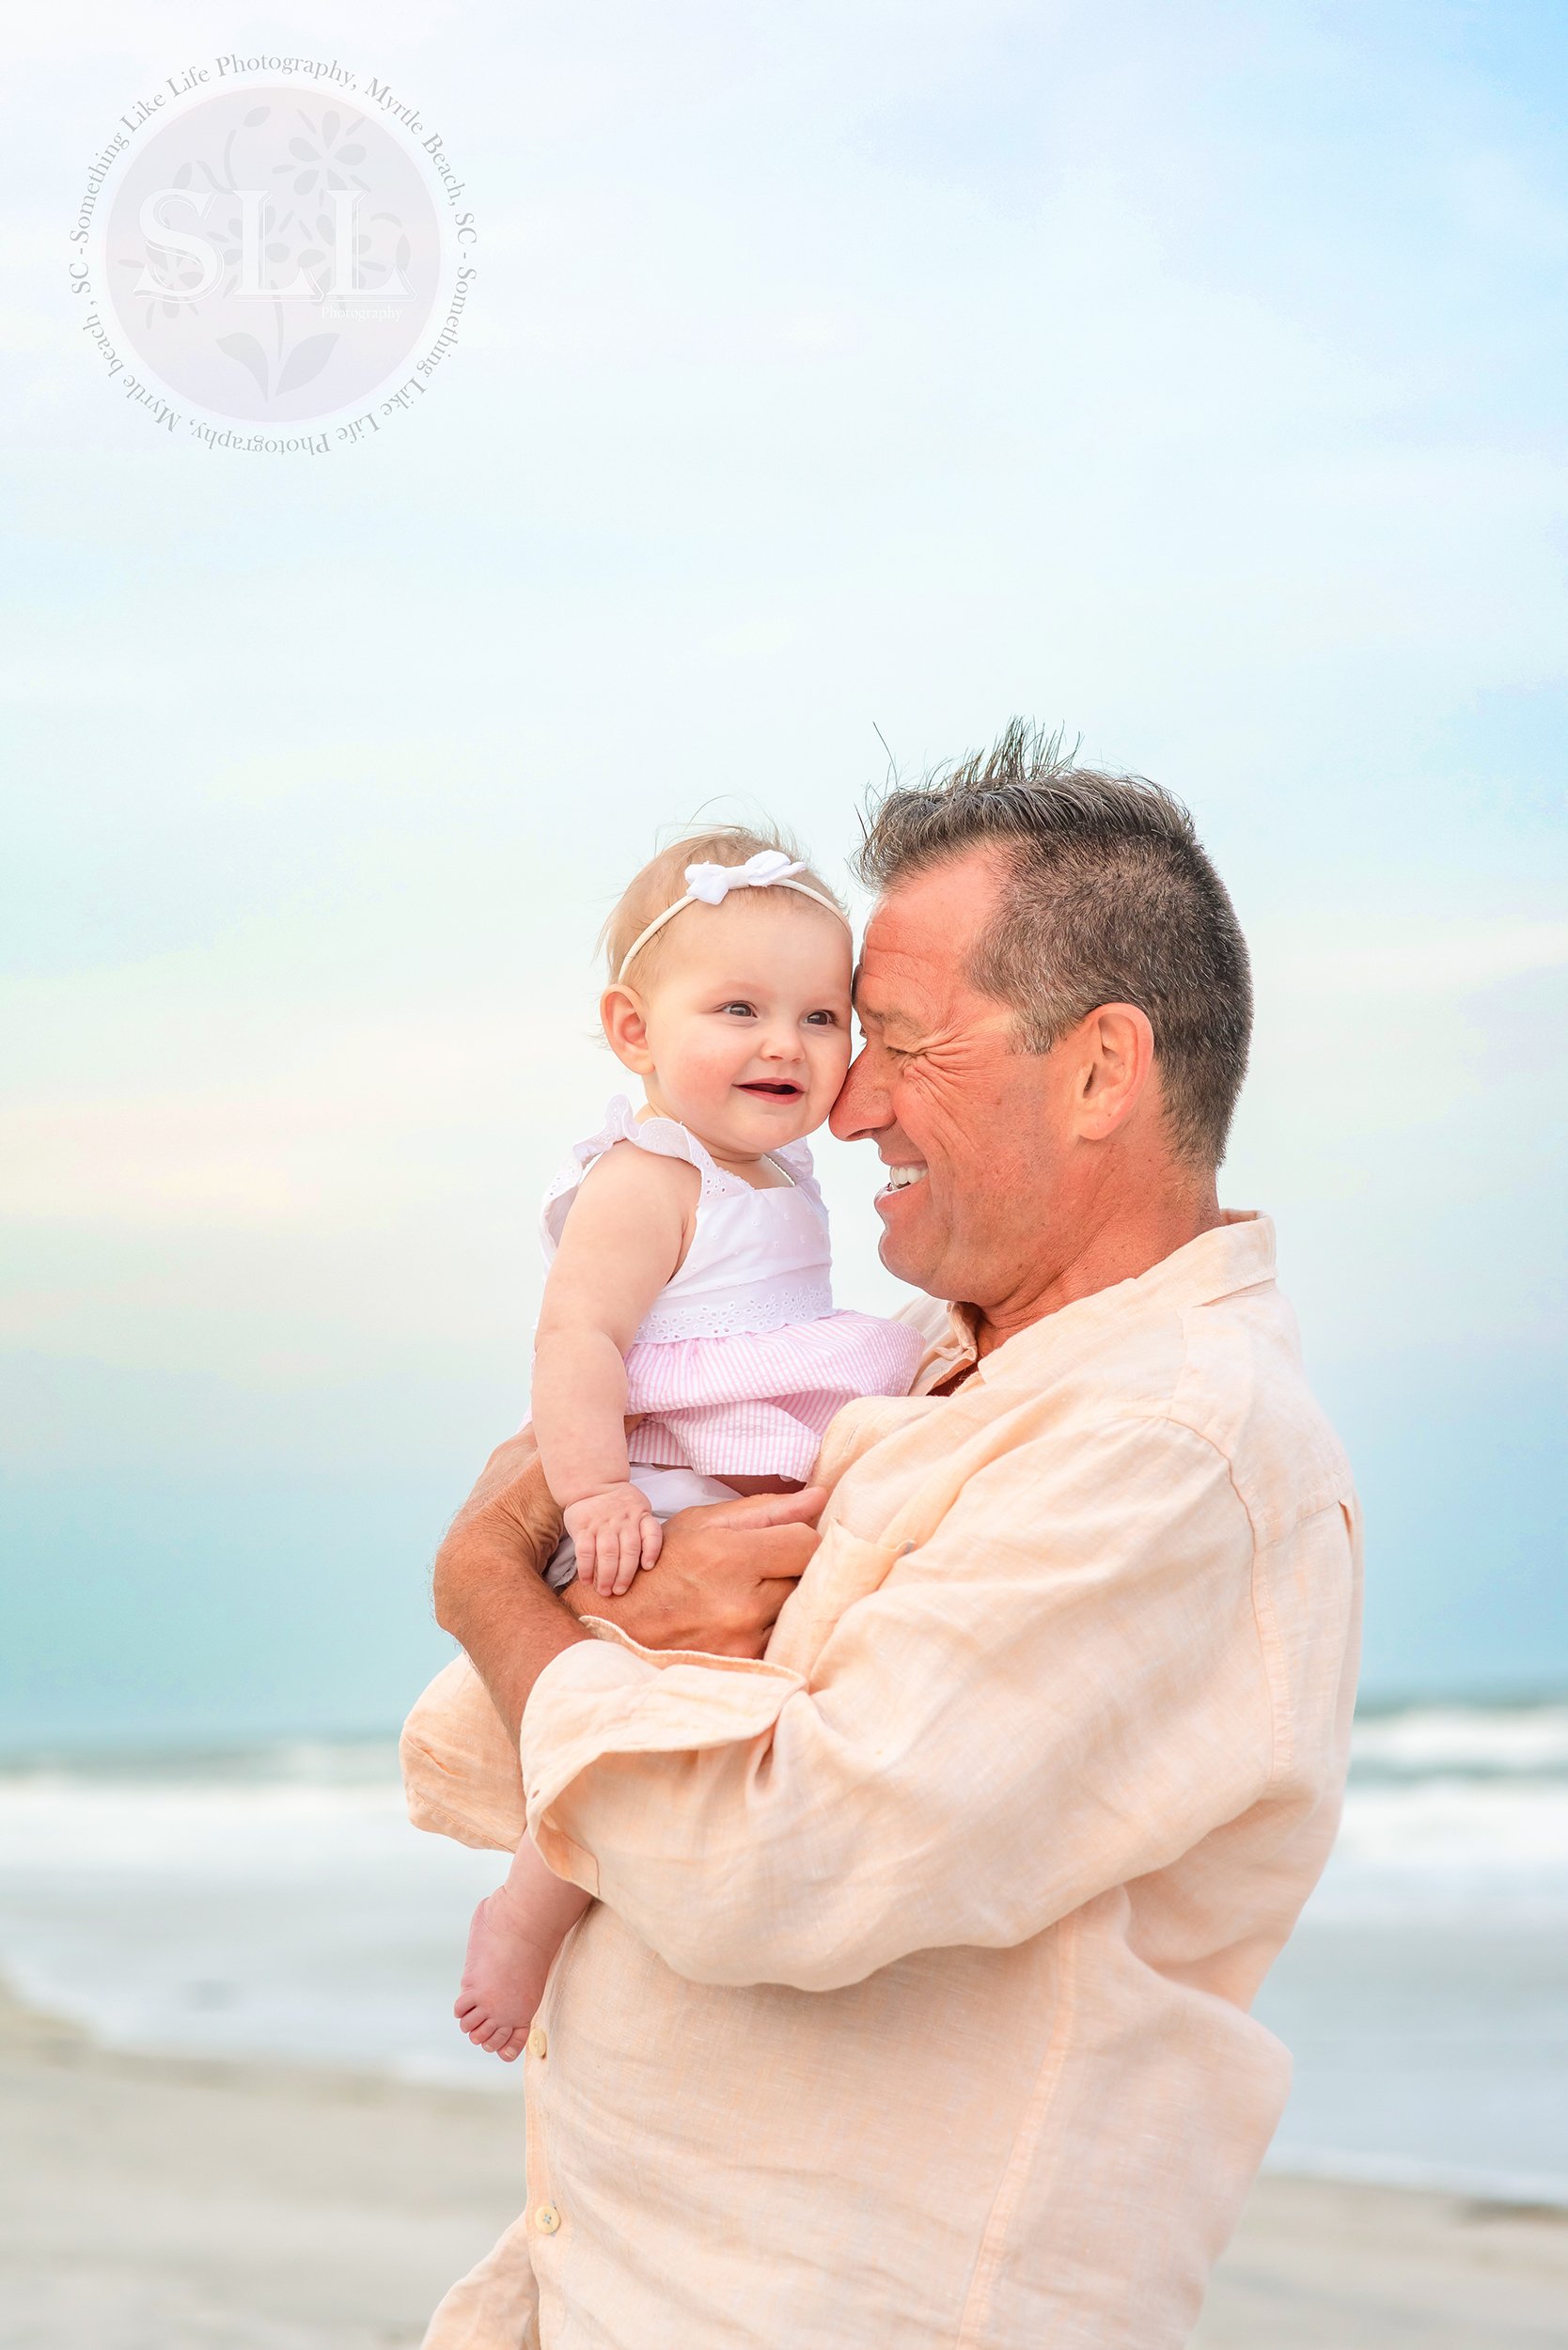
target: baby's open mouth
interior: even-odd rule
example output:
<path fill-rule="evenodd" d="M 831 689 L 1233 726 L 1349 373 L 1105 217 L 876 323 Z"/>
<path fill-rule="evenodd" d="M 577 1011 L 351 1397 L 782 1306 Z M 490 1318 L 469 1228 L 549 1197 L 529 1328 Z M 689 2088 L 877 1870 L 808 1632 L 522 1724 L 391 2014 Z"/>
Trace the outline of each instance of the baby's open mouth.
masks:
<path fill-rule="evenodd" d="M 762 1098 L 780 1100 L 798 1099 L 803 1093 L 804 1088 L 787 1081 L 754 1081 L 743 1083 L 738 1089 Z"/>

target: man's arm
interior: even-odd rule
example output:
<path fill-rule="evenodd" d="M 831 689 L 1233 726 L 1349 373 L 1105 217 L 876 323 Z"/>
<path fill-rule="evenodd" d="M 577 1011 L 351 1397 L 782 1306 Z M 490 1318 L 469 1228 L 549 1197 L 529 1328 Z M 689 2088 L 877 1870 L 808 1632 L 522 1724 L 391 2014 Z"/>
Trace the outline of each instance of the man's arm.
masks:
<path fill-rule="evenodd" d="M 543 1478 L 531 1431 L 525 1429 L 495 1449 L 436 1556 L 432 1588 L 436 1620 L 464 1647 L 514 1741 L 533 1685 L 557 1655 L 587 1638 L 578 1615 L 603 1617 L 647 1648 L 695 1650 L 720 1656 L 760 1656 L 784 1600 L 816 1547 L 814 1522 L 825 1497 L 819 1490 L 684 1511 L 669 1522 L 657 1568 L 640 1573 L 629 1591 L 613 1600 L 572 1585 L 559 1597 L 544 1585 L 541 1573 L 559 1538 L 560 1518 Z"/>
<path fill-rule="evenodd" d="M 542 1580 L 542 1572 L 559 1539 L 560 1520 L 542 1474 L 530 1430 L 497 1449 L 437 1553 L 432 1577 L 432 1601 L 437 1621 L 466 1650 L 511 1738 L 515 1741 L 528 1695 L 546 1665 L 566 1648 L 589 1637 Z"/>
<path fill-rule="evenodd" d="M 845 1608 L 804 1680 L 779 1662 L 746 1668 L 641 1654 L 609 1642 L 557 1661 L 522 1729 L 529 1828 L 550 1864 L 597 1894 L 672 1968 L 693 1980 L 825 1989 L 853 1982 L 915 1950 L 964 1944 L 1005 1948 L 1029 1938 L 1098 1894 L 1166 1865 L 1262 1797 L 1275 1766 L 1275 1720 L 1253 1603 L 1254 1533 L 1219 1453 L 1184 1427 L 1130 1420 L 1085 1432 L 1073 1443 L 1031 1441 L 979 1468 L 928 1540 L 886 1560 L 880 1583 Z M 867 1588 L 854 1536 L 833 1528 L 823 1571 Z"/>

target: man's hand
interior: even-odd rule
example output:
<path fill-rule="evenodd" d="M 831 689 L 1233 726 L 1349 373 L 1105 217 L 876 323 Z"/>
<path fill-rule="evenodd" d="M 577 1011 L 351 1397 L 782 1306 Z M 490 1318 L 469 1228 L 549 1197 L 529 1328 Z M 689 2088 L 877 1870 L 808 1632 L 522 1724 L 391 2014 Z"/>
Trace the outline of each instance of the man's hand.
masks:
<path fill-rule="evenodd" d="M 604 1598 L 575 1583 L 558 1599 L 540 1579 L 559 1539 L 562 1520 L 545 1482 L 530 1430 L 498 1447 L 440 1548 L 433 1570 L 432 1593 L 436 1620 L 464 1647 L 513 1736 L 534 1681 L 554 1656 L 584 1636 L 575 1619 L 587 1613 L 604 1617 L 644 1646 L 742 1656 L 760 1656 L 783 1603 L 818 1546 L 814 1521 L 826 1499 L 821 1488 L 713 1505 L 680 1512 L 666 1524 L 657 1573 L 640 1575 L 621 1598 Z"/>
<path fill-rule="evenodd" d="M 574 1614 L 602 1617 L 646 1647 L 751 1657 L 760 1656 L 784 1602 L 813 1555 L 819 1542 L 815 1522 L 827 1497 L 820 1487 L 794 1494 L 756 1497 L 688 1509 L 667 1520 L 656 1574 L 637 1575 L 630 1590 L 618 1597 L 604 1598 L 579 1580 L 561 1595 Z"/>

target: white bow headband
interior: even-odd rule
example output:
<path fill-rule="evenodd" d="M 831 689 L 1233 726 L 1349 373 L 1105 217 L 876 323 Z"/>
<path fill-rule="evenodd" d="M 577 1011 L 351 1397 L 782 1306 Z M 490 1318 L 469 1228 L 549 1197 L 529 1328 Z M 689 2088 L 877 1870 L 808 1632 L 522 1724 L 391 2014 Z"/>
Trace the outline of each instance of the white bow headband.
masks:
<path fill-rule="evenodd" d="M 666 909 L 638 934 L 624 955 L 615 978 L 621 982 L 635 956 L 660 930 L 687 906 L 697 902 L 720 905 L 732 889 L 783 886 L 808 897 L 851 927 L 841 909 L 822 892 L 792 877 L 807 870 L 801 861 L 792 861 L 784 852 L 765 849 L 737 867 L 698 862 L 685 868 L 686 893 Z"/>

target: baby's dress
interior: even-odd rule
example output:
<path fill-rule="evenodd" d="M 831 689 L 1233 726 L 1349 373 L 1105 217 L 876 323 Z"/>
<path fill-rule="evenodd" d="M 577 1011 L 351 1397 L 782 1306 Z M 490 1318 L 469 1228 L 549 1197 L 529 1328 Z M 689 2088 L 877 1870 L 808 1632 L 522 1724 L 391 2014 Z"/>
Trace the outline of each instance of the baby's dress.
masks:
<path fill-rule="evenodd" d="M 619 1141 L 693 1165 L 701 1178 L 693 1238 L 682 1264 L 652 1303 L 625 1355 L 629 1413 L 642 1416 L 627 1436 L 631 1474 L 659 1515 L 729 1495 L 726 1476 L 773 1476 L 806 1481 L 829 1422 L 844 1403 L 859 1397 L 906 1394 L 921 1355 L 921 1337 L 902 1324 L 833 1307 L 828 1218 L 805 1142 L 786 1144 L 767 1155 L 789 1179 L 788 1186 L 760 1190 L 717 1166 L 698 1137 L 673 1120 L 654 1116 L 638 1122 L 626 1097 L 615 1098 L 598 1135 L 576 1145 L 544 1198 L 541 1233 L 547 1261 L 554 1258 L 572 1198 L 589 1168 Z M 565 1543 L 548 1570 L 553 1585 L 570 1580 L 575 1566 Z"/>

